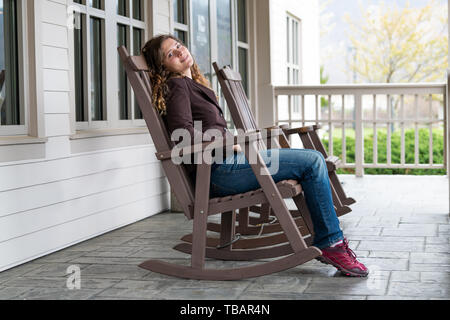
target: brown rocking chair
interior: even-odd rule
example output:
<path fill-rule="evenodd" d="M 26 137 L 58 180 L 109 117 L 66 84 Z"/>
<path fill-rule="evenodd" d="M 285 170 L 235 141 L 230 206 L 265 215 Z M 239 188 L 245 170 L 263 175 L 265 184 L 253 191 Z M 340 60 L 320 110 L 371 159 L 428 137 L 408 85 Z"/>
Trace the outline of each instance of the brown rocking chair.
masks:
<path fill-rule="evenodd" d="M 319 126 L 313 126 L 291 129 L 285 126 L 280 126 L 286 135 L 280 135 L 275 143 L 283 148 L 291 148 L 287 136 L 294 134 L 299 134 L 305 148 L 316 150 L 322 153 L 327 162 L 334 205 L 337 213 L 339 217 L 351 212 L 351 209 L 347 206 L 357 202 L 352 198 L 347 197 L 337 176 L 336 169 L 340 161 L 338 157 L 329 157 L 326 153 L 325 149 L 317 133 Z M 216 62 L 213 65 L 234 122 L 237 128 L 246 131 L 253 131 L 257 129 L 256 121 L 251 110 L 249 103 L 242 85 L 242 80 L 240 74 L 234 71 L 229 67 L 225 67 L 220 70 Z M 250 224 L 260 224 L 270 221 L 270 208 L 266 205 L 261 206 L 254 206 L 250 208 L 251 212 L 259 213 L 260 217 L 256 219 L 250 220 Z M 291 212 L 294 217 L 299 215 L 299 211 L 293 210 Z M 277 127 L 267 128 L 272 129 Z"/>
<path fill-rule="evenodd" d="M 296 267 L 321 255 L 321 251 L 315 247 L 308 247 L 284 202 L 283 198 L 294 197 L 302 192 L 301 186 L 296 182 L 288 181 L 278 185 L 274 183 L 264 162 L 257 152 L 257 143 L 262 137 L 258 131 L 245 136 L 246 157 L 250 154 L 256 155 L 256 163 L 252 164 L 252 168 L 262 188 L 254 191 L 222 198 L 209 199 L 211 165 L 207 163 L 198 164 L 196 181 L 202 181 L 194 187 L 183 165 L 174 164 L 172 152 L 175 147 L 168 134 L 163 120 L 153 107 L 151 97 L 151 88 L 147 64 L 142 56 L 129 56 L 125 47 L 120 47 L 118 50 L 137 100 L 157 151 L 156 156 L 160 161 L 175 195 L 187 218 L 193 221 L 192 243 L 181 244 L 191 249 L 191 266 L 178 265 L 158 260 L 149 260 L 142 263 L 139 267 L 155 272 L 183 278 L 211 280 L 235 280 L 265 275 Z M 267 203 L 270 205 L 280 224 L 288 243 L 282 246 L 262 249 L 235 249 L 231 243 L 235 233 L 236 209 Z M 227 260 L 249 260 L 275 256 L 285 256 L 276 260 L 245 267 L 229 269 L 205 269 L 205 259 L 209 251 L 208 256 L 215 256 Z M 236 137 L 233 141 L 218 139 L 211 143 L 207 143 L 182 149 L 183 156 L 193 154 L 199 157 L 210 156 L 213 148 L 228 148 L 242 141 Z M 221 213 L 221 236 L 219 242 L 221 248 L 207 248 L 207 217 Z"/>

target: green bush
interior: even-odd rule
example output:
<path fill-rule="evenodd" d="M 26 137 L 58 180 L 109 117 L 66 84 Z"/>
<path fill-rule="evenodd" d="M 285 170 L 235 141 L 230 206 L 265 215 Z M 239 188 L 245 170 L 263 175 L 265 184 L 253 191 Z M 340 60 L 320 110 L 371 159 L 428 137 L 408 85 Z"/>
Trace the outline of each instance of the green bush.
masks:
<path fill-rule="evenodd" d="M 365 169 L 365 174 L 420 175 L 446 175 L 446 169 Z M 433 164 L 444 164 L 444 137 L 442 129 L 434 129 L 432 133 L 433 137 Z M 419 130 L 419 164 L 429 164 L 429 129 L 423 128 Z M 415 163 L 415 133 L 414 129 L 405 130 L 405 159 L 406 163 Z M 401 130 L 396 130 L 391 136 L 391 163 L 396 164 L 401 164 Z M 383 164 L 387 163 L 387 134 L 385 129 L 381 129 L 377 131 L 378 153 L 378 163 Z M 373 163 L 373 141 L 374 137 L 373 132 L 366 131 L 364 139 L 364 155 L 365 163 Z M 346 134 L 346 141 L 347 163 L 355 163 L 355 140 L 354 133 L 350 130 Z M 342 137 L 333 136 L 334 154 L 342 159 Z M 354 173 L 353 169 L 339 169 L 338 174 L 344 174 Z M 328 151 L 328 136 L 322 139 L 322 140 Z"/>

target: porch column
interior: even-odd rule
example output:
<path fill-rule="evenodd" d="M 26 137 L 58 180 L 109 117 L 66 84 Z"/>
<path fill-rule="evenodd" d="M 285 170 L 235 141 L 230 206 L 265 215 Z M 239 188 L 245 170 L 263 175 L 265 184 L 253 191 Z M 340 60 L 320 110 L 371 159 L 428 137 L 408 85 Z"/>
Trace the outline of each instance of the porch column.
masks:
<path fill-rule="evenodd" d="M 449 217 L 450 215 L 450 69 L 448 69 L 447 72 L 447 80 L 446 95 L 444 101 L 444 107 L 446 111 L 445 114 L 446 118 L 445 129 L 444 131 L 446 135 L 446 139 L 443 141 L 447 144 L 443 146 L 446 154 L 443 156 L 447 157 L 444 160 L 446 164 L 446 168 L 448 181 L 449 185 Z M 449 59 L 449 66 L 450 64 L 450 57 Z M 449 29 L 449 33 L 450 35 L 450 31 Z"/>
<path fill-rule="evenodd" d="M 255 82 L 255 90 L 256 100 L 255 111 L 259 127 L 263 128 L 275 125 L 274 92 L 272 84 L 271 59 L 271 31 L 270 6 L 271 0 L 249 0 L 249 14 L 251 23 L 250 34 L 254 38 L 253 45 L 253 51 L 251 64 L 253 78 Z"/>

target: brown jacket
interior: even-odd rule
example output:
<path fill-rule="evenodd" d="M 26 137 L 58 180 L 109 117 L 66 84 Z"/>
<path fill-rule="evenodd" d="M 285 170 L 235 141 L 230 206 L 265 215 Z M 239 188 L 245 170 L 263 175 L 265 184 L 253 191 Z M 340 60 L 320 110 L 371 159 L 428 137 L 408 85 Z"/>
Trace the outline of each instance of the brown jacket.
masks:
<path fill-rule="evenodd" d="M 166 98 L 166 109 L 167 113 L 165 119 L 170 135 L 177 129 L 185 129 L 190 133 L 191 139 L 191 144 L 214 140 L 211 136 L 202 137 L 207 130 L 216 129 L 224 135 L 227 133 L 227 123 L 223 115 L 223 111 L 220 107 L 214 92 L 210 89 L 202 85 L 187 77 L 183 78 L 173 78 L 168 81 L 169 94 Z M 195 120 L 202 123 L 201 133 L 194 125 Z M 192 165 L 186 165 L 188 172 L 192 174 L 196 167 Z M 177 143 L 181 141 L 174 141 Z"/>

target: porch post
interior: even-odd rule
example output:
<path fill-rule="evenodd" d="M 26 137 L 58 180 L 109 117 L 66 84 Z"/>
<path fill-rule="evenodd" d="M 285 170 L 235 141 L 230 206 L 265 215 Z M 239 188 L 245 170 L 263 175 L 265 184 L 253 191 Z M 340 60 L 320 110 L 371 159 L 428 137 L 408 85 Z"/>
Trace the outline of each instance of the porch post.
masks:
<path fill-rule="evenodd" d="M 255 69 L 255 86 L 257 98 L 257 115 L 258 127 L 263 128 L 273 126 L 275 121 L 274 100 L 274 92 L 272 84 L 271 41 L 271 25 L 270 12 L 271 0 L 252 0 L 250 8 L 254 20 L 253 23 L 251 33 L 256 39 L 253 43 L 255 48 L 254 51 L 254 61 L 251 66 Z"/>
<path fill-rule="evenodd" d="M 445 110 L 444 114 L 446 118 L 445 119 L 445 127 L 444 132 L 446 136 L 444 140 L 445 159 L 447 176 L 449 185 L 449 217 L 450 215 L 450 68 L 447 71 L 447 81 L 446 92 L 444 102 L 444 106 Z M 450 66 L 450 59 L 449 64 Z M 450 30 L 449 33 L 450 35 Z"/>

